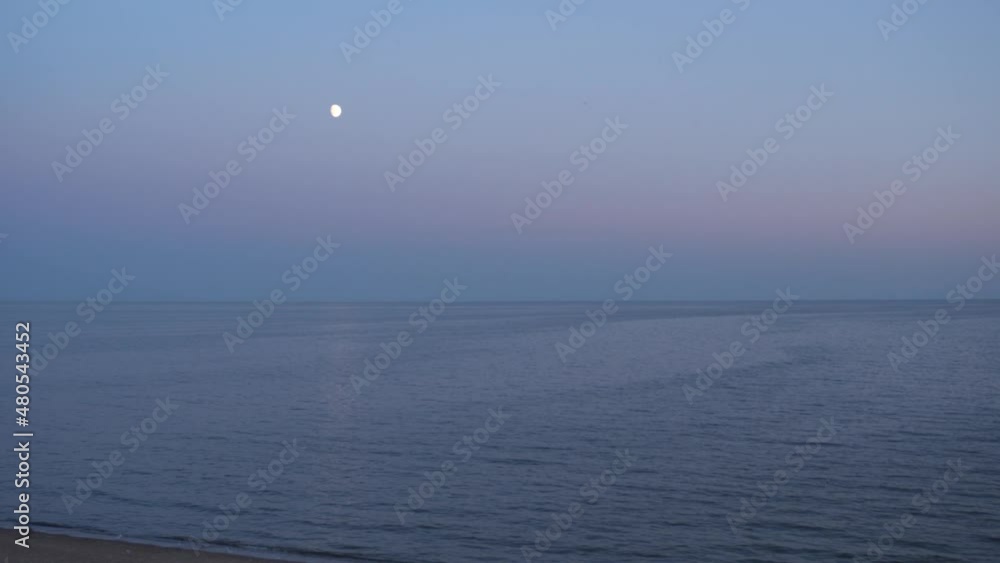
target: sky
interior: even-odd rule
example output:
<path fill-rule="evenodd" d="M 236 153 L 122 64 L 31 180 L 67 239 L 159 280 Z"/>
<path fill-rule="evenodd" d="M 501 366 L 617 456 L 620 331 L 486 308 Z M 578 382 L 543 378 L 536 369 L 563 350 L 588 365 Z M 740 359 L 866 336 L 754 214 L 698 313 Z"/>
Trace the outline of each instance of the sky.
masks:
<path fill-rule="evenodd" d="M 81 300 L 106 286 L 114 268 L 136 276 L 122 300 L 253 300 L 289 286 L 282 273 L 312 256 L 319 236 L 340 244 L 290 296 L 297 300 L 418 300 L 437 296 L 448 278 L 469 286 L 469 300 L 601 300 L 615 297 L 614 284 L 644 264 L 652 245 L 673 255 L 634 295 L 637 300 L 770 299 L 776 289 L 794 288 L 806 299 L 939 299 L 978 273 L 982 259 L 1000 252 L 1000 190 L 993 164 L 1000 153 L 996 63 L 1000 42 L 994 28 L 1000 5 L 984 0 L 953 2 L 705 0 L 700 2 L 543 0 L 539 2 L 382 0 L 348 2 L 178 1 L 69 2 L 43 18 L 37 0 L 0 3 L 3 134 L 0 232 L 0 300 Z M 229 166 L 238 171 L 210 200 L 195 195 Z M 984 283 L 980 297 L 1000 297 L 1000 277 Z M 407 177 L 392 178 L 407 157 L 418 163 Z M 733 167 L 753 171 L 737 189 L 732 183 Z M 893 196 L 879 214 L 875 191 Z M 331 103 L 343 107 L 341 118 L 330 117 Z M 572 183 L 552 188 L 562 172 Z M 877 217 L 859 221 L 859 206 Z M 525 199 L 545 205 L 533 213 Z"/>

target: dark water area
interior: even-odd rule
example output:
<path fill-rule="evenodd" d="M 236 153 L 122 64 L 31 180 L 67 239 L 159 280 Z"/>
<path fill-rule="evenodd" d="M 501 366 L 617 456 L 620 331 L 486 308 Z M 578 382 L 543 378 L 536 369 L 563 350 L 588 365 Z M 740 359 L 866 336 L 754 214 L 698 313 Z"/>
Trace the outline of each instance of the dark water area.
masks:
<path fill-rule="evenodd" d="M 772 302 L 629 303 L 609 315 L 594 303 L 453 304 L 435 312 L 419 311 L 428 304 L 283 304 L 266 317 L 249 318 L 253 305 L 114 303 L 87 322 L 72 303 L 0 304 L 0 322 L 8 336 L 0 360 L 14 374 L 14 323 L 31 321 L 32 352 L 30 420 L 32 524 L 41 530 L 220 551 L 246 551 L 300 561 L 588 561 L 949 561 L 996 562 L 1000 548 L 1000 301 L 970 301 L 960 310 L 944 302 L 796 302 L 769 313 Z M 13 376 L 0 389 L 9 431 L 16 431 Z M 13 506 L 15 458 L 4 456 L 3 507 Z M 76 322 L 80 334 L 63 337 L 67 322 Z M 239 332 L 238 316 L 260 326 Z M 6 507 L 0 520 L 11 528 L 15 517 Z M 947 312 L 947 323 L 931 323 L 940 308 Z M 8 433 L 5 450 L 17 447 Z"/>

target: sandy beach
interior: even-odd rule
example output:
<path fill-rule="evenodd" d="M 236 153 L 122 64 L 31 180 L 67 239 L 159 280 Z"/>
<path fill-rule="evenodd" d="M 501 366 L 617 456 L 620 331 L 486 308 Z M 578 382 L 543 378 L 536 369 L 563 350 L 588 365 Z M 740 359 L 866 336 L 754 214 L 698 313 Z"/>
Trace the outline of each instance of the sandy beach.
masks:
<path fill-rule="evenodd" d="M 197 555 L 192 550 L 180 548 L 166 548 L 115 541 L 85 539 L 56 535 L 31 533 L 30 550 L 13 545 L 16 534 L 10 530 L 4 530 L 0 535 L 0 555 L 6 558 L 4 563 L 173 563 L 198 561 L 200 563 L 249 563 L 278 560 L 255 558 L 203 552 Z"/>

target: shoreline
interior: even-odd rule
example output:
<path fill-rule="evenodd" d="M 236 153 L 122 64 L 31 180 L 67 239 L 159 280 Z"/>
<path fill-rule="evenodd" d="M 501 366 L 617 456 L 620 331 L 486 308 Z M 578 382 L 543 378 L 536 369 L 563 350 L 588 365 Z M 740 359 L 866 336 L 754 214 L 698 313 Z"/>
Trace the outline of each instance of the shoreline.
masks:
<path fill-rule="evenodd" d="M 122 540 L 94 539 L 48 533 L 32 532 L 29 550 L 16 546 L 13 541 L 19 537 L 13 530 L 5 529 L 0 534 L 0 556 L 9 557 L 11 563 L 171 563 L 194 561 L 201 563 L 259 563 L 283 561 L 287 563 L 289 559 L 280 559 L 202 551 L 197 553 L 187 548 L 159 546 Z"/>

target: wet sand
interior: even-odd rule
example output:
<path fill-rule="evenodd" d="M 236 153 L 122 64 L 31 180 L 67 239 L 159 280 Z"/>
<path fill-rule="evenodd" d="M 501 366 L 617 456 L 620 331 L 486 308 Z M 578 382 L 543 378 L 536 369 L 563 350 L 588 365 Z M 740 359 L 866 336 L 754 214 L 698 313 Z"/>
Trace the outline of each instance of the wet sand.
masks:
<path fill-rule="evenodd" d="M 2 530 L 0 534 L 0 557 L 6 557 L 10 563 L 184 563 L 188 562 L 211 563 L 260 563 L 266 561 L 279 561 L 275 559 L 264 559 L 203 552 L 197 555 L 193 550 L 182 548 L 167 548 L 114 541 L 75 538 L 66 536 L 32 533 L 29 541 L 30 549 L 25 549 L 12 543 L 18 536 L 11 530 Z"/>

